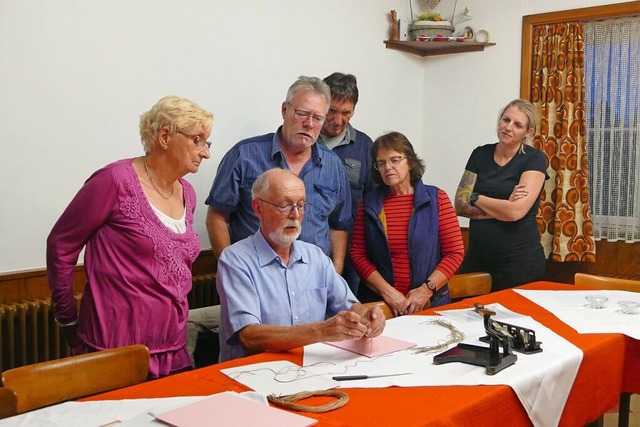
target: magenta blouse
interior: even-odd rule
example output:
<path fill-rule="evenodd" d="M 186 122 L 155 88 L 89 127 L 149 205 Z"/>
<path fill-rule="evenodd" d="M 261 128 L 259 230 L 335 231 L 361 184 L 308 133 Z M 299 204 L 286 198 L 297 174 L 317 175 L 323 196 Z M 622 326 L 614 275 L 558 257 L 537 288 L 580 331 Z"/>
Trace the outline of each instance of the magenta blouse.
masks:
<path fill-rule="evenodd" d="M 177 234 L 165 226 L 153 211 L 147 200 L 132 164 L 133 159 L 125 159 L 110 164 L 94 173 L 85 183 L 71 202 L 53 228 L 47 240 L 47 270 L 57 322 L 65 324 L 78 320 L 76 343 L 71 347 L 74 354 L 135 344 L 145 344 L 151 352 L 150 377 L 156 377 L 189 367 L 191 363 L 186 348 L 186 326 L 188 311 L 187 295 L 192 287 L 191 265 L 200 252 L 199 239 L 193 228 L 193 216 L 196 200 L 195 190 L 186 180 L 180 179 L 184 192 L 187 231 L 183 234 Z M 84 258 L 87 280 L 78 314 L 74 304 L 73 293 L 74 270 L 82 248 L 86 248 Z"/>

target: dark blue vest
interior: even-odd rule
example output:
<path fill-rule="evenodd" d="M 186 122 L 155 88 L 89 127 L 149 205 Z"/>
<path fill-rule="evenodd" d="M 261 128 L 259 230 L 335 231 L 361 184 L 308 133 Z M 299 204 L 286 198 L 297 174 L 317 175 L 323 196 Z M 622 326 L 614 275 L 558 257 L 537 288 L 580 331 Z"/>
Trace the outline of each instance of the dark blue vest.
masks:
<path fill-rule="evenodd" d="M 408 247 L 410 262 L 410 289 L 414 289 L 422 285 L 435 269 L 441 258 L 438 230 L 439 226 L 438 203 L 438 188 L 418 181 L 414 184 L 414 208 L 409 222 Z M 379 218 L 383 205 L 384 198 L 387 186 L 381 185 L 364 196 L 365 237 L 368 257 L 388 283 L 393 284 L 394 282 L 389 245 L 384 231 L 384 227 Z M 431 300 L 431 305 L 436 306 L 445 304 L 449 302 L 448 285 L 444 285 Z M 359 296 L 362 302 L 378 301 L 382 298 L 365 286 L 361 286 Z"/>

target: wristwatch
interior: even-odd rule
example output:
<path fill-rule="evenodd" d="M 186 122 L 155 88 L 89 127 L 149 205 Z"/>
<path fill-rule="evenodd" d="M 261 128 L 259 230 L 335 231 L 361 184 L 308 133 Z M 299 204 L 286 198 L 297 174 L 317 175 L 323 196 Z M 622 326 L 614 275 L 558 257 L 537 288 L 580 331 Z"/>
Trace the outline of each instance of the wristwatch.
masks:
<path fill-rule="evenodd" d="M 476 205 L 476 203 L 480 195 L 479 194 L 474 192 L 470 195 L 469 200 L 470 205 L 475 207 Z"/>
<path fill-rule="evenodd" d="M 437 287 L 435 283 L 431 280 L 429 278 L 426 283 L 427 286 L 432 292 L 434 295 L 437 291 Z"/>

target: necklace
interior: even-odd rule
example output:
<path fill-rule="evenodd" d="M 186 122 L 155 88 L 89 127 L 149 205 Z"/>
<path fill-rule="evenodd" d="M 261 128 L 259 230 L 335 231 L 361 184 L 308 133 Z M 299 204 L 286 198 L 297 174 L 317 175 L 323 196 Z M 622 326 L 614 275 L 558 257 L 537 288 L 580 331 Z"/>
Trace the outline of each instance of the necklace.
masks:
<path fill-rule="evenodd" d="M 174 192 L 174 185 L 172 185 L 170 193 L 168 196 L 165 196 L 158 188 L 154 182 L 152 177 L 147 167 L 146 160 L 146 156 L 144 156 L 143 159 L 143 163 L 145 171 L 152 185 L 155 190 L 163 199 L 167 200 L 171 198 L 173 196 Z"/>

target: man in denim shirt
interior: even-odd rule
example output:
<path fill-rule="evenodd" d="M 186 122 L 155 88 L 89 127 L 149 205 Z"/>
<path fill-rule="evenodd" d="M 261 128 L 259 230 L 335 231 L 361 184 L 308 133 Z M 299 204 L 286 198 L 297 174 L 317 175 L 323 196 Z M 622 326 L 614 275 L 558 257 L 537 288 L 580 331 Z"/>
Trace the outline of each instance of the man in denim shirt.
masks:
<path fill-rule="evenodd" d="M 355 222 L 356 212 L 364 194 L 375 186 L 370 177 L 371 162 L 370 151 L 372 140 L 368 135 L 356 129 L 349 123 L 354 114 L 359 95 L 356 76 L 336 72 L 324 78 L 324 82 L 330 87 L 332 99 L 318 142 L 330 149 L 340 157 L 346 170 L 350 185 L 352 204 L 352 216 Z M 351 290 L 357 295 L 360 281 L 359 277 L 352 265 L 349 255 L 347 254 L 342 275 L 348 283 Z"/>
<path fill-rule="evenodd" d="M 252 209 L 251 188 L 257 177 L 266 170 L 274 168 L 288 169 L 300 177 L 305 185 L 309 207 L 304 217 L 300 240 L 319 246 L 326 255 L 330 256 L 337 272 L 342 273 L 347 246 L 347 231 L 353 224 L 351 200 L 348 179 L 340 158 L 330 150 L 316 142 L 328 111 L 331 100 L 330 88 L 321 80 L 315 77 L 301 76 L 289 89 L 281 108 L 283 124 L 276 132 L 240 141 L 225 155 L 220 164 L 209 195 L 205 203 L 209 206 L 206 222 L 209 236 L 216 260 L 224 248 L 255 233 L 258 229 L 259 223 Z"/>

